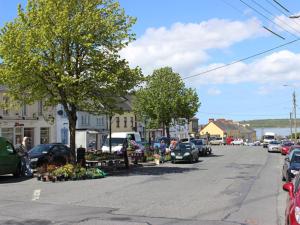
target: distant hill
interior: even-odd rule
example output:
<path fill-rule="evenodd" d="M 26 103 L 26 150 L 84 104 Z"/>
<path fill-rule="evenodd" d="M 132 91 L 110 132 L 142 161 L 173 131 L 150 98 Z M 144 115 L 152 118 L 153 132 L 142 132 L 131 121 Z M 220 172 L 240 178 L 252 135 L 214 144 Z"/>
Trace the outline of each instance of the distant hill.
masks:
<path fill-rule="evenodd" d="M 265 119 L 263 120 L 250 120 L 238 121 L 242 124 L 248 124 L 253 128 L 258 128 L 271 127 L 269 128 L 275 127 L 273 128 L 279 127 L 283 128 L 286 127 L 290 127 L 290 120 L 288 119 Z M 297 127 L 300 126 L 300 119 L 297 119 Z M 294 128 L 294 122 L 292 119 L 293 125 Z"/>

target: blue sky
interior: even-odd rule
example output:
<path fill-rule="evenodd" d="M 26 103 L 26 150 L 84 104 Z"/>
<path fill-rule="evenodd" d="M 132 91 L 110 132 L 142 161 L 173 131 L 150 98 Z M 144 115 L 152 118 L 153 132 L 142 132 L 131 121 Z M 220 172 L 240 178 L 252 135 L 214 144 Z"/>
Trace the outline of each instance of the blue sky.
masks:
<path fill-rule="evenodd" d="M 288 15 L 300 14 L 300 1 L 277 0 L 291 12 L 286 12 L 271 0 L 162 0 L 121 0 L 120 4 L 125 10 L 127 14 L 137 18 L 137 22 L 132 29 L 136 34 L 136 40 L 120 53 L 126 58 L 132 66 L 141 66 L 145 75 L 150 74 L 154 69 L 166 66 L 170 66 L 183 77 L 195 75 L 278 46 L 287 43 L 300 37 L 300 19 L 289 19 Z M 201 101 L 201 106 L 197 115 L 201 123 L 205 124 L 209 118 L 222 118 L 238 120 L 277 118 L 289 118 L 289 114 L 292 108 L 292 91 L 296 91 L 298 103 L 300 100 L 300 41 L 294 43 L 259 56 L 227 67 L 187 79 L 184 79 L 186 86 L 195 88 Z M 0 26 L 15 17 L 18 2 L 25 6 L 26 1 L 14 0 L 0 0 Z M 263 25 L 285 38 L 284 40 L 265 30 Z M 289 87 L 283 87 L 286 83 Z"/>

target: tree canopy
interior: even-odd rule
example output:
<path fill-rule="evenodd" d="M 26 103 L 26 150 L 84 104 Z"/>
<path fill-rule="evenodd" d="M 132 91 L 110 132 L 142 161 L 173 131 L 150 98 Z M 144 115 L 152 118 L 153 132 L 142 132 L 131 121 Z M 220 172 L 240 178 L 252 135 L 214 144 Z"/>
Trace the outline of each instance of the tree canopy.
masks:
<path fill-rule="evenodd" d="M 116 96 L 123 96 L 140 82 L 142 76 L 139 68 L 131 69 L 126 60 L 120 58 L 119 51 L 135 38 L 130 28 L 136 22 L 134 18 L 127 16 L 118 3 L 111 0 L 50 0 L 28 0 L 26 11 L 19 6 L 18 15 L 15 20 L 6 24 L 2 29 L 0 35 L 0 57 L 2 61 L 0 82 L 8 87 L 10 99 L 28 104 L 32 103 L 37 100 L 43 100 L 46 105 L 62 104 L 68 116 L 71 139 L 71 148 L 75 148 L 76 111 L 100 112 L 99 105 L 112 105 Z"/>
<path fill-rule="evenodd" d="M 136 92 L 136 97 L 134 103 L 134 109 L 138 117 L 150 119 L 150 126 L 155 127 L 165 126 L 167 131 L 167 136 L 169 136 L 169 127 L 172 121 L 181 118 L 191 119 L 198 110 L 200 105 L 198 96 L 194 89 L 186 88 L 179 74 L 174 72 L 171 67 L 165 67 L 153 71 L 153 74 L 147 77 L 145 86 Z"/>

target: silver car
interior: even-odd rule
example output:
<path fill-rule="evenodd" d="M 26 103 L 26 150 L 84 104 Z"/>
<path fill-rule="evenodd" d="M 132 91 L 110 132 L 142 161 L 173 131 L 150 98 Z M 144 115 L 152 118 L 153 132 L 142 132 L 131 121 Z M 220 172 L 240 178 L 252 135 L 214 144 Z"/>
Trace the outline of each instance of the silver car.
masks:
<path fill-rule="evenodd" d="M 268 152 L 281 152 L 281 142 L 276 140 L 274 141 L 269 142 L 268 147 Z"/>

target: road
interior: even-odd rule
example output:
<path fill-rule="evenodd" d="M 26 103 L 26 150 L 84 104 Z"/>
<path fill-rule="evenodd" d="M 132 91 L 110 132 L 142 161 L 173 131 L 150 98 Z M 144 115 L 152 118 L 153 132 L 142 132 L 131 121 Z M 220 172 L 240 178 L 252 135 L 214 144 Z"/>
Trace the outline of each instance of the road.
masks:
<path fill-rule="evenodd" d="M 166 163 L 158 166 L 150 165 L 133 169 L 129 174 L 122 173 L 102 179 L 53 183 L 37 181 L 36 179 L 18 180 L 5 176 L 0 177 L 0 224 L 5 225 L 17 224 L 44 225 L 56 224 L 63 225 L 75 224 L 84 225 L 100 224 L 107 225 L 141 225 L 145 224 L 162 225 L 174 225 L 178 224 L 193 225 L 283 225 L 286 194 L 282 189 L 281 168 L 284 157 L 276 153 L 269 153 L 261 147 L 239 146 L 218 146 L 213 148 L 214 155 L 207 157 L 201 157 L 199 162 L 192 164 L 178 163 L 174 164 Z"/>

